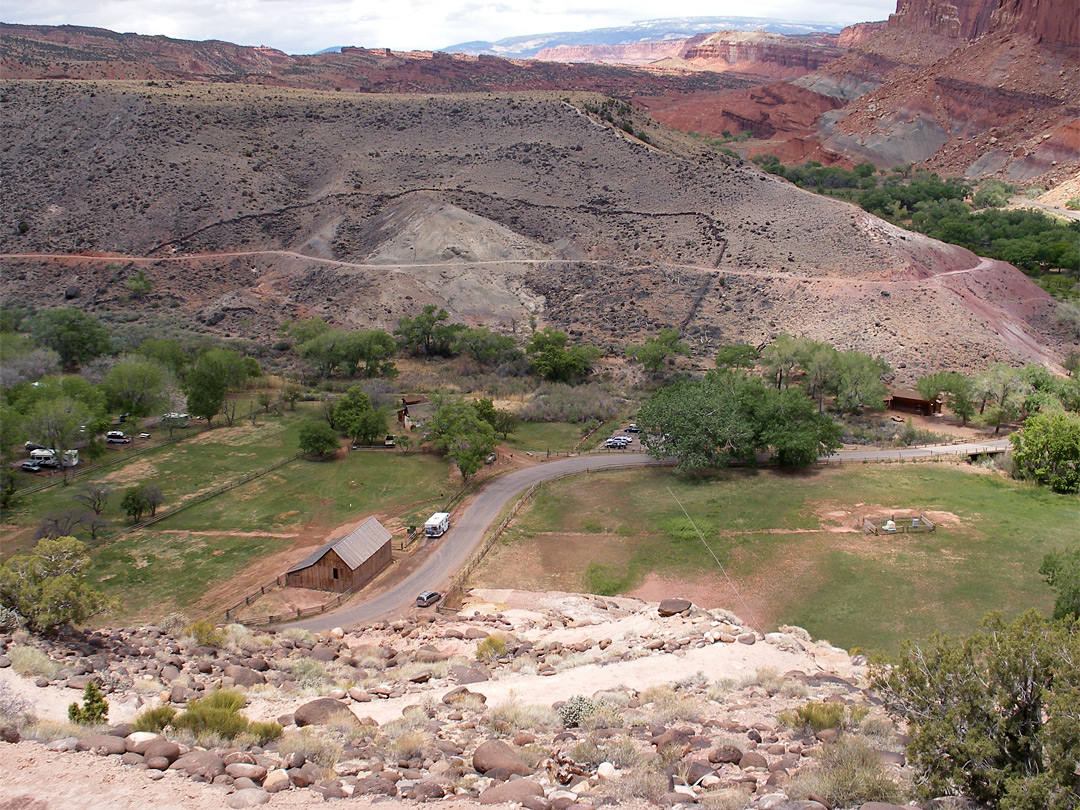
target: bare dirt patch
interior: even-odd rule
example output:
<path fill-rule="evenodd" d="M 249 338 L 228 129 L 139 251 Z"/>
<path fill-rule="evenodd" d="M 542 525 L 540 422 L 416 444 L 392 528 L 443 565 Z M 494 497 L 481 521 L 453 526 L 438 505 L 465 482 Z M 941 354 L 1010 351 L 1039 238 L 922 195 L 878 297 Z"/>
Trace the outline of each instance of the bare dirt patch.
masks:
<path fill-rule="evenodd" d="M 104 483 L 123 485 L 131 484 L 151 478 L 157 474 L 158 468 L 156 464 L 146 459 L 141 459 L 127 464 L 122 468 L 108 474 L 100 480 Z M 157 457 L 156 462 L 164 461 L 169 455 Z"/>

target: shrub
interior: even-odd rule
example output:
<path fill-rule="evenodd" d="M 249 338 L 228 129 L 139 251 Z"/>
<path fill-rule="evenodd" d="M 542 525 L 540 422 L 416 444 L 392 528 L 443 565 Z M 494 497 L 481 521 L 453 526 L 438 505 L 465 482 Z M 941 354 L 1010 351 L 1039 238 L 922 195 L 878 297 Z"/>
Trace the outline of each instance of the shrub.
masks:
<path fill-rule="evenodd" d="M 476 649 L 476 659 L 483 662 L 490 662 L 495 660 L 505 654 L 507 647 L 506 641 L 498 636 L 489 636 L 479 642 Z"/>
<path fill-rule="evenodd" d="M 244 695 L 234 690 L 220 689 L 212 692 L 209 696 L 189 702 L 186 710 L 172 721 L 173 727 L 188 730 L 198 736 L 207 733 L 216 734 L 227 740 L 231 740 L 248 730 L 248 719 L 239 713 L 245 702 Z"/>
<path fill-rule="evenodd" d="M 391 749 L 395 755 L 401 759 L 407 760 L 420 756 L 424 748 L 428 743 L 428 737 L 423 731 L 411 731 L 402 734 L 395 739 L 391 745 Z"/>
<path fill-rule="evenodd" d="M 483 723 L 498 733 L 507 734 L 526 729 L 542 730 L 555 726 L 558 721 L 558 716 L 550 707 L 535 705 L 525 705 L 512 700 L 508 700 L 489 708 L 483 718 Z"/>
<path fill-rule="evenodd" d="M 21 729 L 34 720 L 31 703 L 12 691 L 6 684 L 0 682 L 0 725 L 9 725 Z"/>
<path fill-rule="evenodd" d="M 69 720 L 73 723 L 85 725 L 93 725 L 104 722 L 108 718 L 109 706 L 97 684 L 91 681 L 86 684 L 83 695 L 83 704 L 80 708 L 78 703 L 69 704 L 68 713 Z"/>
<path fill-rule="evenodd" d="M 25 646 L 15 646 L 8 649 L 7 655 L 11 661 L 12 669 L 19 675 L 26 677 L 44 677 L 50 679 L 55 678 L 59 670 L 59 666 L 44 653 L 36 648 Z"/>
<path fill-rule="evenodd" d="M 225 639 L 224 633 L 212 623 L 207 620 L 200 620 L 193 623 L 186 628 L 185 633 L 193 637 L 199 646 L 217 648 L 223 644 Z"/>
<path fill-rule="evenodd" d="M 594 712 L 598 707 L 597 702 L 585 696 L 575 695 L 562 704 L 557 711 L 560 720 L 566 728 L 578 727 L 583 719 Z"/>
<path fill-rule="evenodd" d="M 305 760 L 313 762 L 327 770 L 332 769 L 339 759 L 342 753 L 342 747 L 334 741 L 314 734 L 306 728 L 298 732 L 284 736 L 280 740 L 277 747 L 278 753 L 283 756 L 293 753 L 298 753 L 304 756 Z"/>
<path fill-rule="evenodd" d="M 827 799 L 833 806 L 850 807 L 870 802 L 897 803 L 903 798 L 900 786 L 889 777 L 880 756 L 867 740 L 854 736 L 845 736 L 836 742 L 824 746 L 817 764 L 793 783 L 789 791 L 791 796 L 805 798 L 812 793 Z"/>
<path fill-rule="evenodd" d="M 254 736 L 256 744 L 263 746 L 272 740 L 280 738 L 283 733 L 283 727 L 276 722 L 267 722 L 257 721 L 249 723 L 247 734 Z"/>
<path fill-rule="evenodd" d="M 291 672 L 295 676 L 297 686 L 302 689 L 323 689 L 329 681 L 329 676 L 324 664 L 316 659 L 306 657 L 290 661 Z"/>
<path fill-rule="evenodd" d="M 171 723 L 177 713 L 173 707 L 167 705 L 145 710 L 136 717 L 132 725 L 133 731 L 160 733 Z"/>
<path fill-rule="evenodd" d="M 845 705 L 838 703 L 828 703 L 811 701 L 793 710 L 786 710 L 778 713 L 777 719 L 785 725 L 793 729 L 809 729 L 816 733 L 828 729 L 839 729 L 845 717 Z"/>

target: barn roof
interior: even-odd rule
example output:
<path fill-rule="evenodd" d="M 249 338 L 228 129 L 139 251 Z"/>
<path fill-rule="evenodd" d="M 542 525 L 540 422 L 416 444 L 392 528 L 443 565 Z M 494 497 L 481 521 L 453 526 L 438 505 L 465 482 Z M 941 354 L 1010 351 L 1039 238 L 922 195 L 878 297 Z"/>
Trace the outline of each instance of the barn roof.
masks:
<path fill-rule="evenodd" d="M 896 389 L 890 393 L 891 398 L 896 399 L 912 400 L 918 402 L 931 402 L 916 390 L 908 389 Z"/>
<path fill-rule="evenodd" d="M 323 557 L 332 548 L 350 569 L 354 570 L 371 557 L 392 538 L 391 533 L 374 517 L 370 517 L 351 532 L 327 543 L 290 569 L 287 573 L 291 573 L 311 566 Z"/>

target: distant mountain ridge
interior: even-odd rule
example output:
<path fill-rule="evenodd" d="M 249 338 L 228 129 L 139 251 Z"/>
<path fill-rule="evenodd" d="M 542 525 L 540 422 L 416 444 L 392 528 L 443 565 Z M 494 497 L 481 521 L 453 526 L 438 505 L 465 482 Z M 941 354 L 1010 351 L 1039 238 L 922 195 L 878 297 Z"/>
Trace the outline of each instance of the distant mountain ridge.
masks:
<path fill-rule="evenodd" d="M 493 41 L 473 41 L 456 44 L 440 49 L 448 53 L 458 53 L 476 56 L 491 55 L 513 58 L 534 58 L 541 50 L 563 46 L 625 45 L 646 42 L 660 42 L 668 40 L 687 39 L 698 34 L 706 34 L 718 31 L 764 31 L 792 36 L 819 33 L 839 33 L 846 24 L 800 21 L 789 21 L 767 18 L 722 16 L 724 17 L 680 17 L 638 21 L 630 25 L 573 32 L 554 32 L 511 37 Z"/>

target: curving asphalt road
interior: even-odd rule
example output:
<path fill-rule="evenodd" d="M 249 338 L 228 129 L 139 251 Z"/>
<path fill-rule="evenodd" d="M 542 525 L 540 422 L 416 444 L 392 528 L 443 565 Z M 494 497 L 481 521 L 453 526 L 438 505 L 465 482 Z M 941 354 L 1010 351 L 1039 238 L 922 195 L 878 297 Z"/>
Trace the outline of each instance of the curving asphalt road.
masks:
<path fill-rule="evenodd" d="M 508 503 L 535 483 L 593 470 L 660 465 L 664 464 L 643 452 L 582 455 L 518 470 L 495 478 L 485 484 L 469 507 L 459 517 L 425 562 L 391 589 L 368 600 L 331 612 L 289 624 L 315 632 L 371 621 L 402 611 L 413 603 L 417 594 L 424 590 L 444 590 L 451 579 L 468 561 Z M 908 460 L 949 455 L 968 455 L 985 452 L 999 452 L 1010 446 L 1007 438 L 992 441 L 904 448 L 891 450 L 844 451 L 818 460 L 823 463 Z"/>
<path fill-rule="evenodd" d="M 502 511 L 512 499 L 536 483 L 591 470 L 657 465 L 662 463 L 644 453 L 579 455 L 515 471 L 495 478 L 485 484 L 468 508 L 458 518 L 424 563 L 403 580 L 384 593 L 355 605 L 289 624 L 315 632 L 374 620 L 402 610 L 413 603 L 418 592 L 429 589 L 441 590 L 468 561 Z"/>

